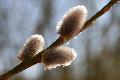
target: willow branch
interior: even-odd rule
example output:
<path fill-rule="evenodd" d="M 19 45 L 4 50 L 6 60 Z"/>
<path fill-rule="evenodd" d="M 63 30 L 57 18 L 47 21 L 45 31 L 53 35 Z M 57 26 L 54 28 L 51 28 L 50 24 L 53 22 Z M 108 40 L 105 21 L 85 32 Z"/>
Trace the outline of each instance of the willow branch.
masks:
<path fill-rule="evenodd" d="M 47 48 L 40 52 L 34 57 L 28 60 L 22 62 L 12 69 L 0 76 L 0 80 L 6 80 L 10 77 L 28 68 L 36 64 L 41 62 L 41 59 L 42 55 L 47 49 L 54 48 L 61 45 L 65 43 L 65 39 L 60 36 L 60 37 Z M 95 20 L 101 16 L 106 12 L 109 11 L 110 8 L 120 0 L 112 0 L 99 11 L 88 20 L 86 22 L 83 27 L 79 32 L 81 32 L 89 27 Z"/>
<path fill-rule="evenodd" d="M 111 9 L 109 8 L 113 8 L 111 7 L 113 6 L 118 2 L 120 1 L 120 0 L 112 0 L 99 11 L 88 20 L 86 22 L 82 28 L 79 32 L 81 32 L 88 28 L 89 26 L 90 28 L 90 25 L 94 23 L 95 20 L 104 14 Z"/>

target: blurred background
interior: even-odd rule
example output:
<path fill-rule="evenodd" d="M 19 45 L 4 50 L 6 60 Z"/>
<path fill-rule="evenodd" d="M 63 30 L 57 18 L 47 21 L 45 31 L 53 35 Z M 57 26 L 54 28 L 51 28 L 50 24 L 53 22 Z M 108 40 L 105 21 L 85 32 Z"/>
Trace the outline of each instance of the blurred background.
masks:
<path fill-rule="evenodd" d="M 78 35 L 77 38 L 70 40 L 66 45 L 71 46 L 69 47 L 74 48 L 78 55 L 76 59 L 70 66 L 66 67 L 58 67 L 58 68 L 47 71 L 44 70 L 44 66 L 39 64 L 35 65 L 12 77 L 10 80 L 120 80 L 120 12 L 119 7 L 120 9 L 120 5 L 118 2 L 111 10 L 95 21 L 93 25 L 89 28 L 83 32 Z M 2 74 L 11 69 L 18 64 L 17 56 L 19 50 L 23 45 L 27 38 L 31 36 L 33 34 L 42 34 L 45 40 L 45 48 L 48 46 L 57 39 L 58 35 L 56 29 L 56 24 L 63 16 L 68 10 L 68 9 L 78 5 L 84 5 L 88 8 L 88 13 L 87 20 L 111 0 L 56 0 L 0 0 L 0 74 Z"/>

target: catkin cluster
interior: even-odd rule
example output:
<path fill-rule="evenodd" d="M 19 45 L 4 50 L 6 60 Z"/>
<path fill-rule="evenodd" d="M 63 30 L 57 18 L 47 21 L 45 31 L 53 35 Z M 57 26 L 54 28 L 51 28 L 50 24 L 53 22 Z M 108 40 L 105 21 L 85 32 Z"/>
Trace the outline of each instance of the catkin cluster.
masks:
<path fill-rule="evenodd" d="M 87 12 L 87 10 L 85 6 L 82 5 L 80 6 L 81 5 L 74 7 L 67 12 L 66 15 L 65 14 L 58 24 L 56 28 L 57 28 L 58 32 L 59 35 L 66 40 L 68 40 L 72 38 L 78 34 L 80 29 L 82 29 L 82 27 L 84 24 L 86 20 Z M 66 46 L 59 46 L 57 47 L 48 49 L 42 54 L 41 63 L 42 64 L 44 65 L 46 69 L 50 69 L 55 68 L 58 66 L 62 66 L 60 65 L 66 66 L 70 65 L 72 61 L 76 58 L 77 55 L 74 49 L 70 48 Z M 28 38 L 26 42 L 20 50 L 19 53 L 18 58 L 20 62 L 27 60 L 33 57 L 37 54 L 43 50 L 44 45 L 45 41 L 44 43 L 44 37 L 43 39 L 42 35 L 33 35 L 29 38 Z"/>

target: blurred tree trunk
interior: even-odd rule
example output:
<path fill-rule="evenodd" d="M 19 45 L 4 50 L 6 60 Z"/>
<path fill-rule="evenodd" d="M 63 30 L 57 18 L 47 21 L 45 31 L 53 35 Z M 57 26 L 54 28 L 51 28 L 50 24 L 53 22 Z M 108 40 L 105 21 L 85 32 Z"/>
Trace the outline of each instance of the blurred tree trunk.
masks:
<path fill-rule="evenodd" d="M 41 15 L 40 14 L 39 18 L 36 29 L 35 28 L 35 33 L 39 34 L 43 34 L 44 32 L 45 27 L 49 25 L 51 19 L 53 14 L 52 11 L 53 13 L 53 6 L 54 0 L 43 0 L 41 1 L 42 7 L 41 5 L 42 9 L 43 10 L 39 10 L 42 11 L 43 16 L 42 17 L 43 17 L 41 20 Z M 47 28 L 49 28 L 48 26 Z"/>

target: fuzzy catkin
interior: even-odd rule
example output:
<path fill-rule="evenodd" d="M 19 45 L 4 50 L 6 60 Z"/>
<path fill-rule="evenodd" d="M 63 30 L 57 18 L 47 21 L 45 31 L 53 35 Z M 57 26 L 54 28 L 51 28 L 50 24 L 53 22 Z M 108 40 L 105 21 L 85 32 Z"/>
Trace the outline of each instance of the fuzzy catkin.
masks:
<path fill-rule="evenodd" d="M 42 50 L 45 42 L 44 41 L 43 37 L 41 36 L 43 35 L 39 35 L 35 34 L 37 35 L 33 35 L 29 38 L 27 40 L 21 49 L 20 49 L 18 57 L 19 62 L 21 62 L 28 59 L 32 57 Z"/>
<path fill-rule="evenodd" d="M 73 37 L 79 33 L 79 31 L 82 27 L 85 21 L 86 21 L 87 11 L 86 7 L 82 5 L 80 5 L 75 7 L 74 7 L 67 12 L 66 15 L 64 15 L 62 19 L 58 24 L 56 28 L 57 28 L 58 32 L 58 34 L 59 34 L 67 39 L 69 39 Z"/>
<path fill-rule="evenodd" d="M 62 46 L 58 46 L 60 47 L 57 47 L 53 49 L 48 50 L 44 53 L 43 54 L 41 62 L 46 68 L 46 69 L 50 69 L 55 68 L 58 66 L 62 66 L 60 65 L 66 66 L 70 65 L 72 61 L 76 58 L 77 55 L 75 51 L 73 51 L 75 50 L 68 47 Z"/>

